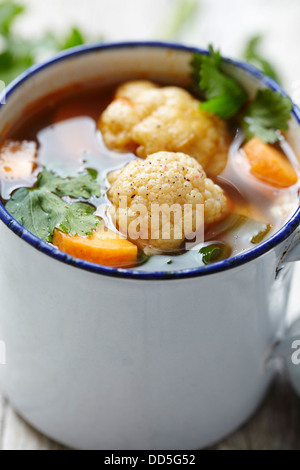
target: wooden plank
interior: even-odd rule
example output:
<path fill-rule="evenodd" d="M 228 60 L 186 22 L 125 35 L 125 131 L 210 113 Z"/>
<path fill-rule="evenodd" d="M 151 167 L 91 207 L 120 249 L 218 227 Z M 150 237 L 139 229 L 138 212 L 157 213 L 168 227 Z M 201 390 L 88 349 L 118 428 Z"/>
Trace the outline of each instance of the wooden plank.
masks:
<path fill-rule="evenodd" d="M 8 403 L 5 410 L 4 424 L 1 439 L 1 450 L 63 450 L 63 447 L 51 441 L 27 424 L 23 419 L 18 416 Z"/>
<path fill-rule="evenodd" d="M 7 403 L 4 397 L 0 393 L 0 450 L 2 450 L 2 445 L 1 447 L 3 432 L 4 434 L 4 430 L 5 422 L 4 424 L 5 418 L 5 409 L 7 405 Z"/>
<path fill-rule="evenodd" d="M 213 448 L 216 450 L 300 450 L 300 401 L 290 386 L 283 378 L 279 378 L 272 388 L 266 400 L 260 409 L 251 420 L 247 423 L 237 432 Z"/>

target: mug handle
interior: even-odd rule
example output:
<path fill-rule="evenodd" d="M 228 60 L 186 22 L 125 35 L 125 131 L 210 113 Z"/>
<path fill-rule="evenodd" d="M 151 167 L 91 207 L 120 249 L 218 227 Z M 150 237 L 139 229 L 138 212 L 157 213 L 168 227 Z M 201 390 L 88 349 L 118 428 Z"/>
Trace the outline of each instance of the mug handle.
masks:
<path fill-rule="evenodd" d="M 278 340 L 274 345 L 266 361 L 267 367 L 272 364 L 276 360 L 280 359 L 283 360 L 286 371 L 287 371 L 288 377 L 296 393 L 300 396 L 300 312 L 298 317 L 287 330 L 283 338 Z M 294 242 L 291 248 L 289 248 L 283 259 L 283 264 L 300 261 L 300 232 L 298 232 L 296 242 Z"/>
<path fill-rule="evenodd" d="M 300 261 L 300 232 L 298 232 L 297 235 L 298 241 L 296 238 L 296 242 L 294 241 L 292 248 L 289 249 L 284 258 L 284 263 L 299 261 Z"/>
<path fill-rule="evenodd" d="M 275 360 L 281 359 L 284 363 L 285 370 L 287 371 L 288 377 L 291 384 L 300 398 L 300 318 L 298 318 L 290 327 L 287 331 L 285 336 L 282 340 L 278 340 L 273 347 L 271 353 L 267 359 L 267 367 L 272 365 Z"/>

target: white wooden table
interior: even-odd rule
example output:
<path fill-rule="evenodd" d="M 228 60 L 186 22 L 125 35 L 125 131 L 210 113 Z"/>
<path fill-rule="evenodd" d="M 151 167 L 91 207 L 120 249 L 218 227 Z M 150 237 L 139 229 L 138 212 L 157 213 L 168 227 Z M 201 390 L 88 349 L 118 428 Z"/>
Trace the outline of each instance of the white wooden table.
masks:
<path fill-rule="evenodd" d="M 199 0 L 198 14 L 193 23 L 183 32 L 182 41 L 193 45 L 205 47 L 211 42 L 222 49 L 224 55 L 238 57 L 243 49 L 246 38 L 257 33 L 265 33 L 264 51 L 279 68 L 287 90 L 292 93 L 295 100 L 300 104 L 300 58 L 298 52 L 300 40 L 300 4 L 299 0 L 229 0 Z M 109 40 L 138 39 L 155 39 L 163 37 L 168 19 L 174 6 L 175 0 L 87 0 L 83 2 L 79 0 L 23 0 L 31 7 L 28 16 L 19 22 L 16 28 L 28 36 L 37 35 L 43 30 L 53 29 L 63 33 L 67 24 L 83 26 L 94 38 L 103 35 Z M 215 447 L 217 449 L 290 449 L 300 450 L 300 400 L 294 393 L 284 379 L 280 378 L 273 387 L 261 408 L 244 427 Z M 0 450 L 59 450 L 63 448 L 49 440 L 34 430 L 17 415 L 0 393 Z M 289 322 L 300 310 L 299 293 L 300 267 L 298 267 L 288 312 Z"/>

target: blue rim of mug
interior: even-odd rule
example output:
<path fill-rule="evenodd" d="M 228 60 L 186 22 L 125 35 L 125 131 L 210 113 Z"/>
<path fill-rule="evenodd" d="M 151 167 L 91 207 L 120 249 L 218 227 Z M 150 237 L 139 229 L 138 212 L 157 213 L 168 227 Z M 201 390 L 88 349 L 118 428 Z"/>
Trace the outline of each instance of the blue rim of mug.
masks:
<path fill-rule="evenodd" d="M 300 207 L 283 227 L 267 240 L 256 247 L 225 260 L 206 266 L 175 271 L 156 271 L 152 272 L 107 267 L 72 257 L 62 252 L 52 245 L 41 240 L 26 229 L 7 212 L 4 206 L 0 202 L 0 218 L 5 225 L 23 240 L 41 252 L 59 261 L 84 270 L 103 275 L 121 278 L 141 280 L 172 280 L 189 278 L 218 273 L 240 266 L 265 254 L 288 238 L 297 228 L 300 223 Z M 17 78 L 3 90 L 0 96 L 0 104 L 3 98 L 9 99 L 10 95 L 21 85 L 37 73 L 59 62 L 90 53 L 114 49 L 119 50 L 131 48 L 152 48 L 169 49 L 191 53 L 208 54 L 206 50 L 196 48 L 175 43 L 151 41 L 143 41 L 139 42 L 129 42 L 99 43 L 81 46 L 62 52 L 48 60 L 31 67 Z M 225 62 L 246 71 L 260 81 L 265 86 L 283 95 L 288 96 L 279 84 L 251 65 L 235 60 L 223 58 Z M 292 114 L 300 125 L 300 109 L 294 104 Z"/>

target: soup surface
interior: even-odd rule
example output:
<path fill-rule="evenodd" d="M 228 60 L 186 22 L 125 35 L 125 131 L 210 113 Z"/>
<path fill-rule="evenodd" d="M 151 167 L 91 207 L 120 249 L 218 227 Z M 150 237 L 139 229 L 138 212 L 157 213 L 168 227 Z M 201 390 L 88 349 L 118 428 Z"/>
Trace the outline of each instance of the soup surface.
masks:
<path fill-rule="evenodd" d="M 97 216 L 100 222 L 96 229 L 91 222 L 91 233 L 78 235 L 62 225 L 54 230 L 54 237 L 47 240 L 73 256 L 105 265 L 145 271 L 172 271 L 203 266 L 245 252 L 268 238 L 285 224 L 299 205 L 299 164 L 283 133 L 276 144 L 268 146 L 255 137 L 246 143 L 243 134 L 237 126 L 222 123 L 207 113 L 202 114 L 207 126 L 205 137 L 212 136 L 199 151 L 203 153 L 204 174 L 192 154 L 195 148 L 185 143 L 173 148 L 178 135 L 166 131 L 168 142 L 160 142 L 165 137 L 160 127 L 160 112 L 169 112 L 172 99 L 183 107 L 175 89 L 173 96 L 168 90 L 153 115 L 136 117 L 139 128 L 134 130 L 137 141 L 132 138 L 128 124 L 133 117 L 127 112 L 124 118 L 127 136 L 114 117 L 115 110 L 109 107 L 114 100 L 119 99 L 117 105 L 128 106 L 127 100 L 134 103 L 135 97 L 121 96 L 117 85 L 103 87 L 100 82 L 70 87 L 31 106 L 3 137 L 0 158 L 1 200 L 16 218 L 25 197 L 31 197 L 33 193 L 18 194 L 18 189 L 42 187 L 39 177 L 45 172 L 49 181 L 56 176 L 55 197 L 67 204 L 78 203 L 76 210 L 83 210 L 86 217 Z M 143 243 L 124 230 L 116 210 L 121 202 L 120 187 L 130 190 L 131 176 L 135 186 L 132 196 L 125 195 L 127 202 L 143 196 L 148 203 L 154 190 L 139 179 L 148 175 L 151 164 L 161 167 L 164 174 L 158 173 L 158 200 L 163 203 L 163 195 L 173 194 L 172 184 L 177 180 L 177 174 L 170 173 L 174 167 L 182 179 L 187 202 L 192 202 L 192 195 L 202 197 L 205 214 L 203 224 L 192 224 L 194 237 L 187 245 L 185 236 L 178 236 L 178 242 L 169 244 L 169 237 L 163 238 L 164 226 L 160 214 L 157 238 L 147 235 Z M 77 197 L 73 190 L 64 194 L 60 181 L 85 175 L 91 175 L 90 180 L 100 188 L 99 192 Z M 205 154 L 216 139 L 212 132 L 217 130 L 222 138 L 218 144 L 218 154 L 213 165 L 211 157 Z M 192 183 L 187 176 L 197 170 L 205 187 Z M 271 158 L 261 172 L 260 154 Z M 45 213 L 41 192 L 34 203 Z M 150 84 L 148 88 L 157 94 L 162 88 Z M 171 202 L 180 202 L 179 188 Z M 168 123 L 163 115 L 161 127 L 168 130 Z M 174 128 L 181 125 L 179 119 L 174 115 Z M 142 219 L 136 224 L 137 232 L 144 223 Z M 281 176 L 277 181 L 277 157 Z M 175 227 L 174 220 L 175 215 L 171 214 L 171 227 Z M 126 93 L 134 94 L 137 90 L 131 87 Z M 124 111 L 122 107 L 117 111 L 118 119 Z M 93 209 L 87 215 L 83 206 Z M 128 182 L 124 168 L 132 168 L 128 173 Z M 46 175 L 43 180 L 44 189 L 51 184 L 45 182 Z M 26 226 L 25 216 L 18 219 Z M 193 124 L 186 123 L 189 133 Z M 90 236 L 98 231 L 97 240 Z M 139 166 L 127 166 L 137 161 Z M 210 199 L 204 195 L 210 190 Z M 203 238 L 197 238 L 197 230 Z M 161 183 L 166 184 L 164 193 Z M 127 207 L 125 216 L 130 217 Z M 144 134 L 149 140 L 143 142 Z"/>

